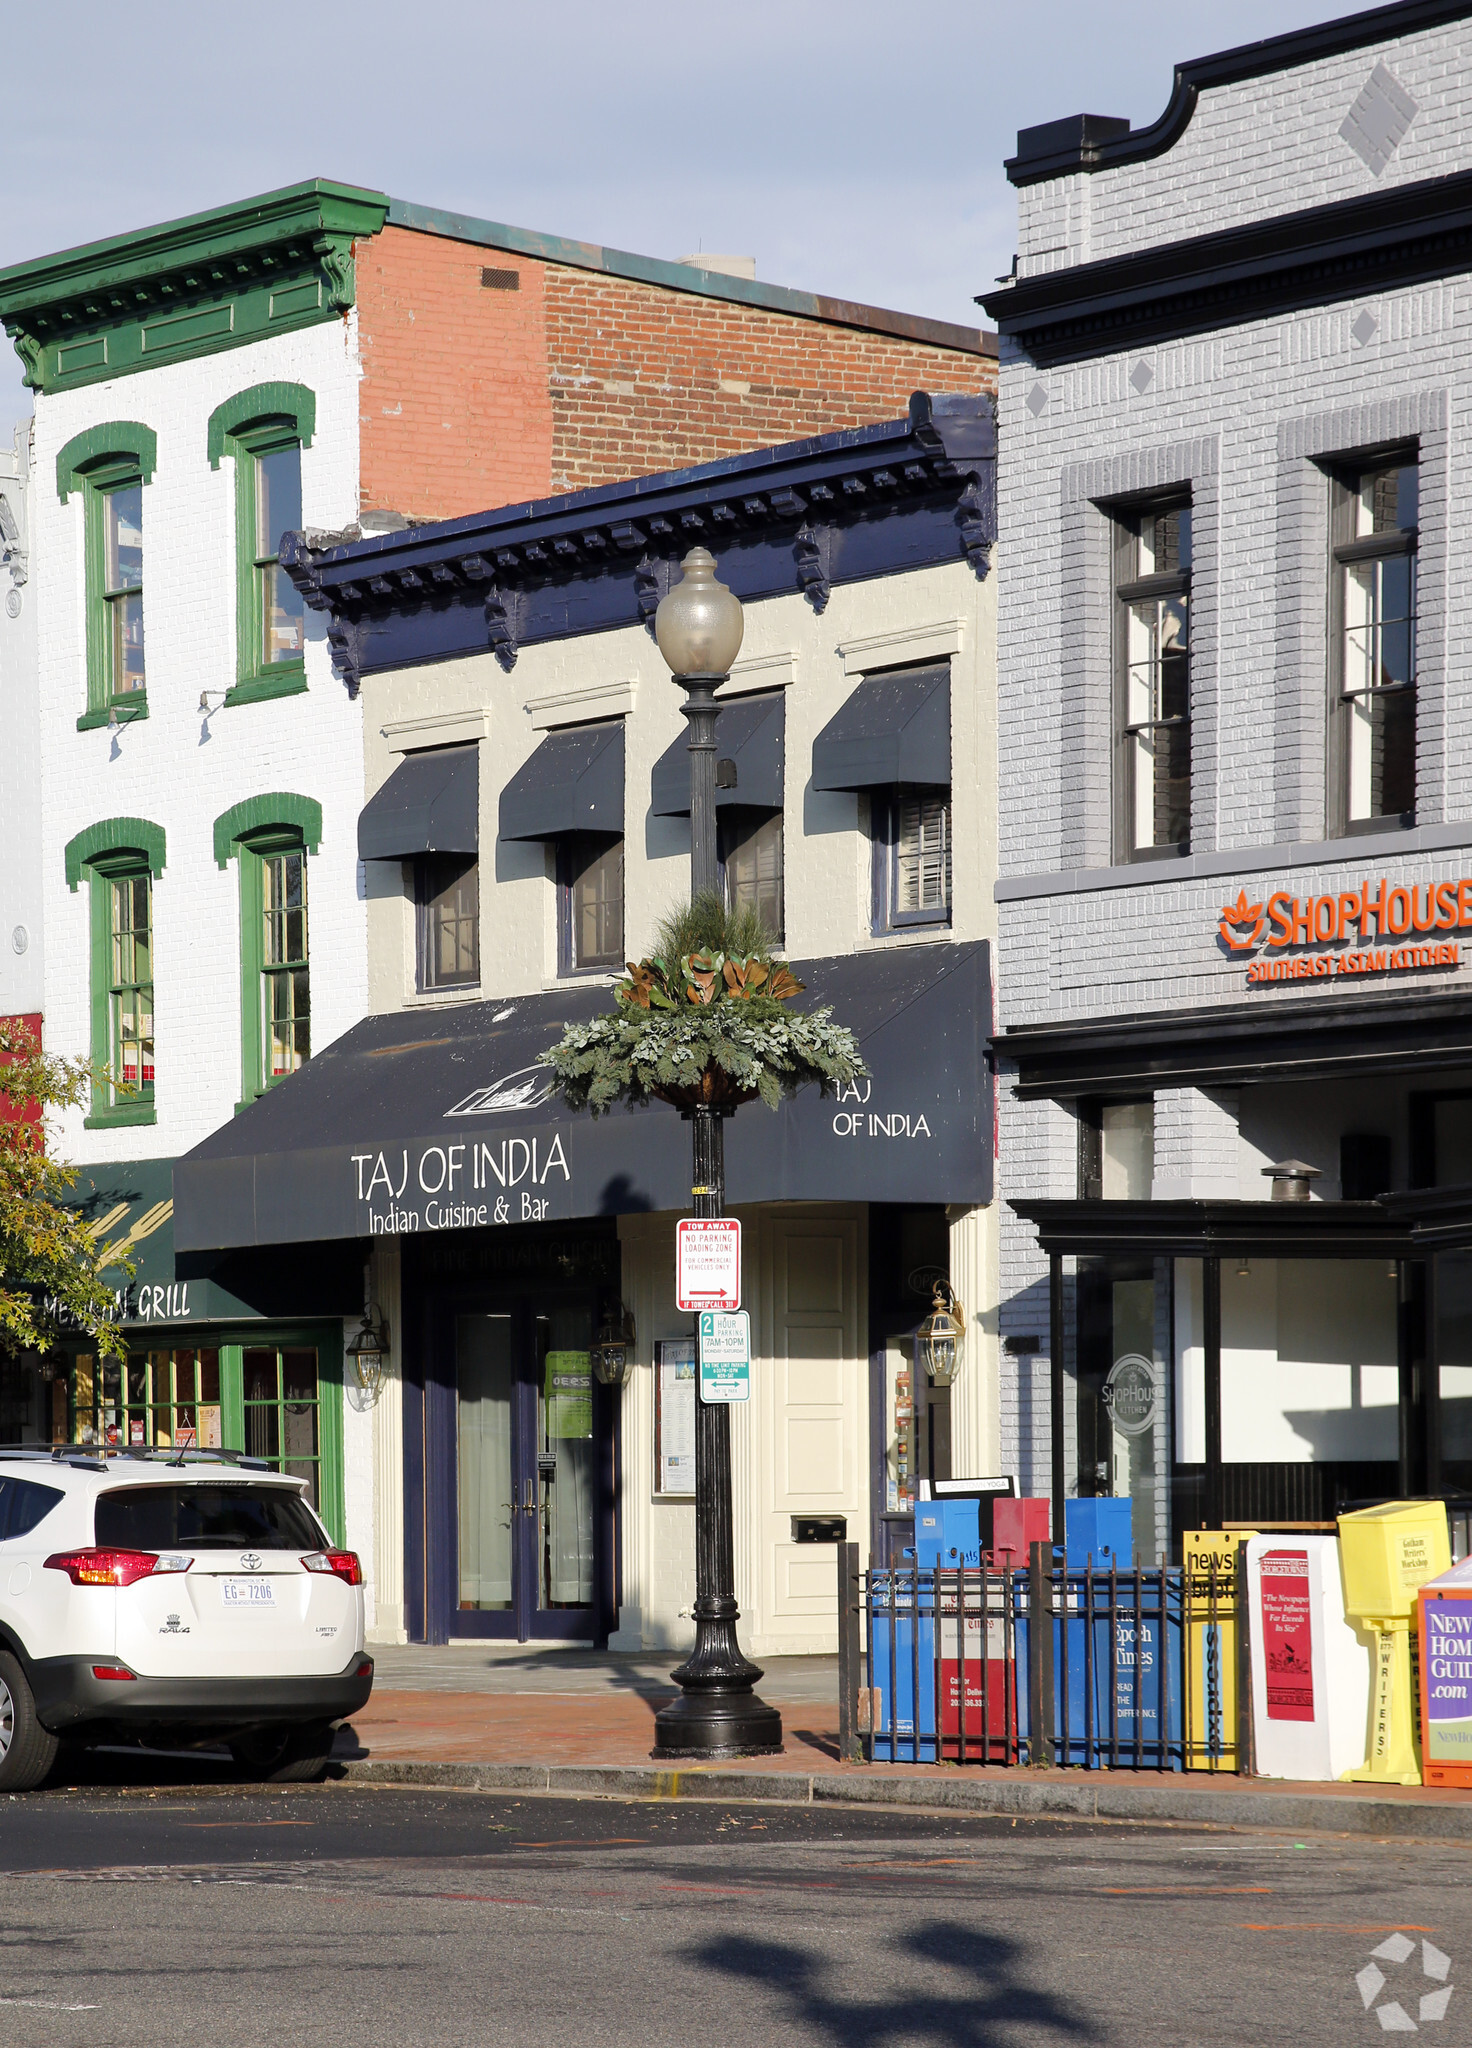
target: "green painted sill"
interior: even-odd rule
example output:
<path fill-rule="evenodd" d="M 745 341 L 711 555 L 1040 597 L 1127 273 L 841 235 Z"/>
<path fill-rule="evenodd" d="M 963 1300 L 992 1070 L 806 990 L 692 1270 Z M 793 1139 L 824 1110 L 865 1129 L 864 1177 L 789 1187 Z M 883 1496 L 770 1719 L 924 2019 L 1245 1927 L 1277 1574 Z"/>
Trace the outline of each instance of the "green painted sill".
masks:
<path fill-rule="evenodd" d="M 80 732 L 108 726 L 116 711 L 119 729 L 149 716 L 146 693 L 133 693 L 125 700 L 111 705 L 90 709 L 77 718 L 76 729 Z"/>
<path fill-rule="evenodd" d="M 224 701 L 225 708 L 266 701 L 302 693 L 307 690 L 304 663 L 284 663 L 267 672 L 240 681 L 227 692 Z"/>
<path fill-rule="evenodd" d="M 152 1100 L 117 1104 L 109 1108 L 93 1111 L 84 1118 L 84 1129 L 104 1129 L 131 1126 L 152 1125 L 156 1123 L 156 1109 Z"/>

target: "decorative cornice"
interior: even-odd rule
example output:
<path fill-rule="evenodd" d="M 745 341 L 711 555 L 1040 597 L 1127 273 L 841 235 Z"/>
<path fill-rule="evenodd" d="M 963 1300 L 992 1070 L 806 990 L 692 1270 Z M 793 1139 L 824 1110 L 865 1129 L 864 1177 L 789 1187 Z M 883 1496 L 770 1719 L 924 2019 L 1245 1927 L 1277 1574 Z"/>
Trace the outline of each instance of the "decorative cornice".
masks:
<path fill-rule="evenodd" d="M 264 196 L 0 270 L 0 319 L 26 365 L 26 384 L 45 390 L 67 388 L 232 346 L 336 316 L 354 303 L 353 241 L 380 232 L 389 207 L 385 195 L 315 179 Z"/>
<path fill-rule="evenodd" d="M 1150 340 L 1236 324 L 1315 304 L 1324 304 L 1472 269 L 1472 171 L 1462 171 L 1111 258 L 1044 274 L 986 295 L 982 301 L 1035 364 L 1049 364 L 1109 353 Z"/>
<path fill-rule="evenodd" d="M 484 707 L 434 713 L 386 722 L 380 730 L 390 752 L 403 754 L 420 750 L 483 741 L 488 735 L 488 714 Z"/>
<path fill-rule="evenodd" d="M 1131 133 L 1128 120 L 1091 115 L 1074 116 L 1018 131 L 1017 152 L 1004 166 L 1011 182 L 1019 186 L 1150 159 L 1167 152 L 1184 134 L 1203 91 L 1277 73 L 1472 16 L 1470 0 L 1395 0 L 1389 4 L 1177 65 L 1170 99 L 1162 115 L 1147 127 Z"/>
<path fill-rule="evenodd" d="M 366 539 L 317 534 L 287 535 L 280 556 L 308 605 L 327 614 L 334 667 L 352 692 L 365 671 L 489 650 L 509 672 L 523 644 L 649 622 L 683 555 L 697 540 L 712 547 L 732 588 L 744 599 L 799 590 L 821 612 L 835 584 L 943 561 L 965 561 L 984 576 L 995 535 L 995 422 L 991 400 L 915 394 L 908 419 L 727 458 L 715 463 Z"/>

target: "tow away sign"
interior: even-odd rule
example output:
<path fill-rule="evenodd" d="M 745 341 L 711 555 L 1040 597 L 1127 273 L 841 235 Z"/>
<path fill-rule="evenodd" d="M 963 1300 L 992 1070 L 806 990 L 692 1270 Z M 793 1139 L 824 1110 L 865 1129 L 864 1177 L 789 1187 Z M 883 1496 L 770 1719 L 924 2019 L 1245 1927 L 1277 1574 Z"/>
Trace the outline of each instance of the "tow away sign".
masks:
<path fill-rule="evenodd" d="M 732 1218 L 683 1218 L 677 1222 L 677 1306 L 681 1311 L 698 1312 L 706 1309 L 736 1311 L 741 1304 L 741 1256 L 740 1221 Z"/>
<path fill-rule="evenodd" d="M 749 1316 L 747 1312 L 702 1311 L 699 1320 L 700 1397 L 706 1404 L 749 1400 L 750 1395 L 750 1343 Z"/>

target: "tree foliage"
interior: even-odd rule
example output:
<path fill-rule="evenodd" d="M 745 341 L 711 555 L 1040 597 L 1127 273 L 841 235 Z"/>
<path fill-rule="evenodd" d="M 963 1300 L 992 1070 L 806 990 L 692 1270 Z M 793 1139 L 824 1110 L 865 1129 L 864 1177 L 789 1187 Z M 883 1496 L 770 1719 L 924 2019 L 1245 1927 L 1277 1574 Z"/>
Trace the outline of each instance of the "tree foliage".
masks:
<path fill-rule="evenodd" d="M 655 951 L 628 968 L 614 990 L 614 1010 L 582 1024 L 568 1025 L 559 1041 L 539 1057 L 555 1073 L 558 1089 L 571 1106 L 599 1115 L 620 1101 L 638 1103 L 653 1097 L 686 1109 L 699 1102 L 728 1108 L 759 1097 L 772 1109 L 801 1085 L 816 1084 L 824 1094 L 868 1074 L 851 1031 L 832 1022 L 831 1009 L 793 1010 L 789 1002 L 805 990 L 775 956 L 775 941 L 755 911 L 728 912 L 719 895 L 704 895 L 670 912 L 657 929 Z"/>
<path fill-rule="evenodd" d="M 78 1173 L 46 1150 L 46 1113 L 86 1102 L 93 1077 L 87 1062 L 42 1053 L 33 1030 L 18 1019 L 0 1019 L 0 1352 L 50 1348 L 65 1328 L 86 1330 L 100 1353 L 120 1355 L 125 1345 L 113 1317 L 114 1291 L 101 1277 L 112 1247 L 99 1245 L 86 1220 L 67 1200 Z"/>

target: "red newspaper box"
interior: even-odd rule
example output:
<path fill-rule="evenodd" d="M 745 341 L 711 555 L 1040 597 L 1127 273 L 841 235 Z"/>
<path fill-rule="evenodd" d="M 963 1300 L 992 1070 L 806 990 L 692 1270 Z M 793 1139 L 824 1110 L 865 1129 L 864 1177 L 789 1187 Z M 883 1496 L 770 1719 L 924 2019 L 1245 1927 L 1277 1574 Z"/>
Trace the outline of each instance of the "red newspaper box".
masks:
<path fill-rule="evenodd" d="M 1052 1503 L 1046 1498 L 998 1498 L 992 1505 L 992 1531 L 989 1545 L 983 1538 L 983 1547 L 991 1550 L 995 1569 L 1025 1569 L 1029 1562 L 1031 1544 L 1035 1542 L 1049 1543 L 1051 1535 L 1050 1520 Z"/>

